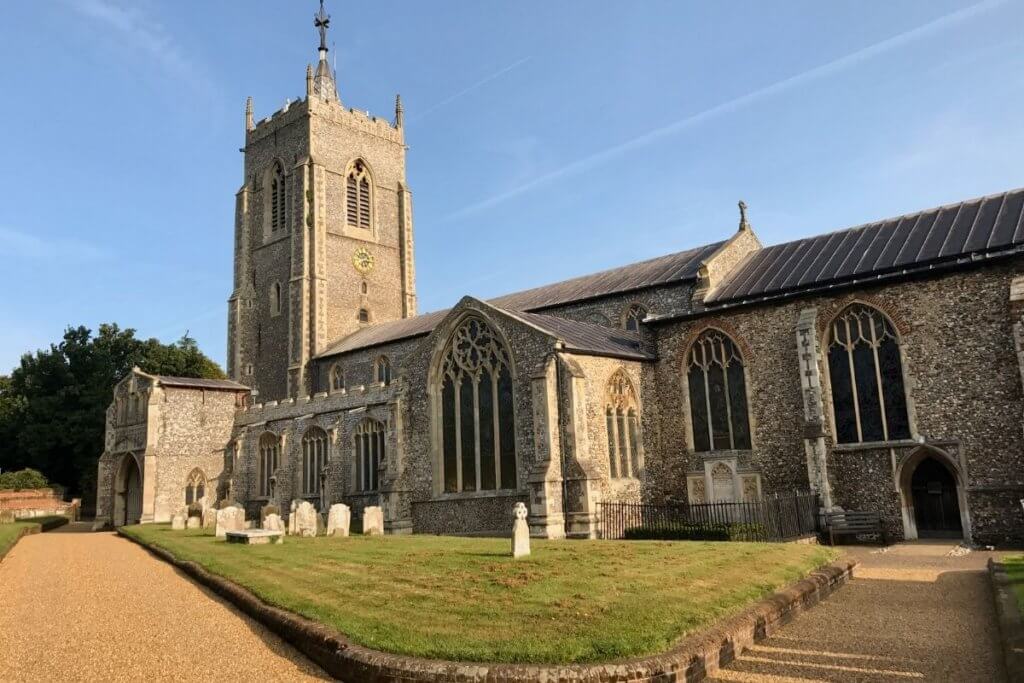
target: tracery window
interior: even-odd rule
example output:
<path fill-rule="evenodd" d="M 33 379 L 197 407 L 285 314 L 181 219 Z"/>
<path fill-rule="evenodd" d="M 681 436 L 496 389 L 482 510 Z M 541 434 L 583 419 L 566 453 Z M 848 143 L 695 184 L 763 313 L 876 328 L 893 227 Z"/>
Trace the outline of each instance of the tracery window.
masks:
<path fill-rule="evenodd" d="M 374 382 L 389 385 L 392 379 L 392 368 L 389 359 L 385 356 L 381 356 L 374 361 L 373 368 L 373 372 Z"/>
<path fill-rule="evenodd" d="M 642 440 L 640 435 L 639 414 L 636 393 L 629 378 L 622 370 L 617 370 L 608 382 L 606 401 L 606 419 L 610 472 L 611 478 L 627 478 L 639 476 L 643 460 Z"/>
<path fill-rule="evenodd" d="M 259 444 L 259 496 L 270 496 L 272 492 L 271 480 L 279 466 L 280 450 L 280 439 L 277 435 L 268 432 L 261 436 Z"/>
<path fill-rule="evenodd" d="M 201 470 L 195 469 L 190 474 L 186 483 L 185 490 L 185 504 L 190 505 L 193 503 L 201 501 L 205 496 L 205 488 L 206 480 L 205 476 Z"/>
<path fill-rule="evenodd" d="M 694 448 L 698 452 L 726 449 L 751 449 L 751 444 L 743 359 L 736 345 L 728 336 L 717 330 L 708 330 L 700 335 L 691 348 L 688 359 L 687 375 L 689 388 L 689 399 Z"/>
<path fill-rule="evenodd" d="M 357 427 L 354 434 L 354 461 L 355 470 L 354 474 L 355 490 L 361 492 L 376 491 L 379 487 L 379 478 L 380 468 L 385 456 L 385 428 L 382 422 L 366 417 Z"/>
<path fill-rule="evenodd" d="M 328 435 L 324 430 L 318 427 L 310 427 L 302 437 L 302 464 L 301 489 L 304 496 L 314 496 L 318 497 L 322 495 L 321 482 L 321 473 L 327 462 L 328 452 Z"/>
<path fill-rule="evenodd" d="M 368 230 L 371 226 L 371 184 L 368 170 L 362 160 L 356 160 L 351 166 L 346 179 L 346 207 L 347 225 Z"/>
<path fill-rule="evenodd" d="M 270 183 L 270 223 L 272 232 L 285 229 L 286 223 L 285 200 L 285 181 L 283 168 L 280 162 L 275 162 L 272 171 Z"/>
<path fill-rule="evenodd" d="M 640 328 L 641 321 L 646 317 L 647 311 L 644 307 L 638 304 L 632 304 L 627 310 L 624 317 L 623 326 L 627 331 L 638 332 Z"/>
<path fill-rule="evenodd" d="M 828 358 L 837 443 L 871 442 L 911 438 L 905 393 L 899 340 L 891 322 L 878 310 L 862 304 L 854 304 L 844 309 L 829 327 Z"/>
<path fill-rule="evenodd" d="M 330 385 L 332 391 L 338 391 L 345 388 L 345 381 L 344 372 L 340 364 L 336 364 L 331 367 L 330 374 Z"/>
<path fill-rule="evenodd" d="M 514 393 L 509 352 L 489 324 L 478 318 L 468 318 L 456 329 L 441 360 L 440 374 L 439 421 L 442 439 L 442 479 L 444 492 L 457 492 L 504 489 L 517 487 L 514 424 Z"/>

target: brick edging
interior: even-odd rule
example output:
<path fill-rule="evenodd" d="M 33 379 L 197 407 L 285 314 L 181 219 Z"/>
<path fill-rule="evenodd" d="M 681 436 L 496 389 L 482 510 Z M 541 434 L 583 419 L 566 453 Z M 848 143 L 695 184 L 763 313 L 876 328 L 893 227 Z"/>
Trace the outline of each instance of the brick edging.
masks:
<path fill-rule="evenodd" d="M 507 683 L 528 683 L 541 679 L 568 683 L 628 681 L 634 683 L 656 681 L 660 683 L 700 681 L 730 662 L 752 643 L 763 640 L 804 610 L 817 604 L 851 579 L 856 562 L 822 566 L 805 578 L 777 592 L 738 615 L 709 629 L 685 638 L 670 650 L 662 654 L 603 664 L 542 665 L 496 664 L 446 661 L 384 653 L 357 645 L 332 629 L 290 612 L 267 604 L 245 588 L 209 572 L 195 562 L 178 560 L 169 552 L 130 536 L 118 529 L 119 534 L 190 576 L 287 641 L 337 679 L 373 683 L 393 683 L 458 681 L 464 683 L 482 683 L 496 681 Z"/>
<path fill-rule="evenodd" d="M 988 572 L 992 584 L 1003 655 L 1009 681 L 1013 683 L 1024 681 L 1024 624 L 1014 591 L 1004 565 L 991 557 L 988 561 Z"/>
<path fill-rule="evenodd" d="M 6 555 L 12 551 L 24 536 L 37 533 L 41 533 L 42 530 L 40 525 L 36 524 L 22 527 L 22 530 L 14 540 L 14 542 L 4 551 L 0 551 L 0 562 L 2 562 Z"/>

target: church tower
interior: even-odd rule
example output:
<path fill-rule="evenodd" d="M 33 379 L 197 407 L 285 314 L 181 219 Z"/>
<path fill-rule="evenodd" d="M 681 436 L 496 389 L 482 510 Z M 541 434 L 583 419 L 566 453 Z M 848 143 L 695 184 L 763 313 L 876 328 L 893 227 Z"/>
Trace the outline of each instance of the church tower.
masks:
<path fill-rule="evenodd" d="M 322 2 L 313 22 L 320 35 L 318 66 L 306 68 L 306 98 L 291 102 L 270 116 L 255 123 L 251 97 L 245 111 L 244 183 L 236 196 L 233 291 L 229 301 L 228 334 L 228 371 L 231 378 L 257 389 L 259 402 L 306 395 L 313 391 L 310 360 L 330 344 L 368 325 L 416 315 L 411 195 L 406 178 L 402 104 L 398 97 L 392 122 L 343 106 L 328 58 L 327 33 L 330 21 Z"/>

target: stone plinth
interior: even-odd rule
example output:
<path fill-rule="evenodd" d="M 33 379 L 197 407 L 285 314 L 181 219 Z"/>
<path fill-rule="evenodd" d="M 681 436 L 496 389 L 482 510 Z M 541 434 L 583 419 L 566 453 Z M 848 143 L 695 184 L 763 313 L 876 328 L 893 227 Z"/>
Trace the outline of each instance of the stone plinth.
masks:
<path fill-rule="evenodd" d="M 226 532 L 226 539 L 228 543 L 251 544 L 278 544 L 283 542 L 284 533 L 281 531 L 275 531 L 264 529 L 250 529 L 252 530 L 230 531 Z"/>

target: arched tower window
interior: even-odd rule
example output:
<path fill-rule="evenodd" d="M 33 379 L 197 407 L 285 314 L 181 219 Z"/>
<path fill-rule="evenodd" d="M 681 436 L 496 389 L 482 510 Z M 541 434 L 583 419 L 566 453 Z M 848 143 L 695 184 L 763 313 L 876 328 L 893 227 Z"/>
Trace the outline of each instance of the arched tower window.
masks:
<path fill-rule="evenodd" d="M 372 186 L 368 170 L 362 160 L 356 160 L 350 167 L 346 180 L 346 219 L 349 226 L 368 230 L 371 226 L 372 198 Z"/>
<path fill-rule="evenodd" d="M 442 356 L 439 371 L 440 378 L 439 417 L 442 447 L 442 479 L 444 492 L 457 492 L 517 488 L 514 422 L 514 392 L 510 357 L 506 346 L 486 322 L 478 318 L 468 318 L 456 329 Z"/>
<path fill-rule="evenodd" d="M 743 359 L 736 345 L 728 336 L 717 330 L 708 330 L 700 335 L 689 351 L 687 374 L 689 389 L 689 399 L 694 447 L 697 452 L 727 449 L 751 449 L 751 444 Z"/>
<path fill-rule="evenodd" d="M 274 282 L 271 287 L 270 300 L 271 298 L 271 314 L 276 315 L 280 314 L 282 310 L 282 297 L 281 284 L 278 282 Z"/>
<path fill-rule="evenodd" d="M 363 492 L 376 491 L 379 487 L 380 466 L 384 462 L 385 454 L 385 428 L 382 422 L 366 417 L 356 428 L 354 435 L 354 487 L 356 491 Z"/>
<path fill-rule="evenodd" d="M 647 310 L 642 306 L 638 304 L 632 304 L 626 311 L 623 320 L 623 326 L 627 331 L 638 332 L 640 328 L 641 321 L 647 316 Z"/>
<path fill-rule="evenodd" d="M 374 361 L 373 368 L 373 372 L 374 382 L 390 385 L 392 378 L 392 368 L 389 359 L 385 356 L 380 356 Z"/>
<path fill-rule="evenodd" d="M 842 311 L 830 324 L 827 346 L 837 443 L 871 442 L 910 438 L 910 433 L 899 340 L 891 322 L 878 310 L 862 304 L 853 304 Z"/>
<path fill-rule="evenodd" d="M 639 411 L 636 394 L 631 381 L 624 371 L 618 370 L 612 375 L 607 386 L 605 411 L 610 471 L 611 478 L 628 478 L 638 476 L 642 468 L 643 452 L 639 420 Z"/>
<path fill-rule="evenodd" d="M 275 162 L 271 173 L 270 188 L 270 223 L 272 232 L 285 229 L 286 225 L 285 193 L 286 189 L 283 167 L 280 162 Z"/>
<path fill-rule="evenodd" d="M 330 381 L 331 391 L 339 391 L 345 388 L 345 380 L 344 371 L 340 364 L 336 364 L 331 367 L 330 374 Z"/>
<path fill-rule="evenodd" d="M 327 462 L 328 446 L 328 437 L 326 432 L 318 427 L 310 427 L 302 437 L 302 460 L 301 491 L 304 496 L 320 497 L 322 493 L 320 475 Z"/>
<path fill-rule="evenodd" d="M 271 496 L 271 479 L 275 474 L 279 466 L 280 450 L 280 438 L 274 434 L 269 432 L 262 435 L 259 442 L 259 480 L 259 496 Z"/>
<path fill-rule="evenodd" d="M 185 504 L 190 505 L 196 502 L 200 502 L 205 496 L 206 477 L 201 470 L 195 469 L 190 474 L 187 480 L 185 488 Z"/>

